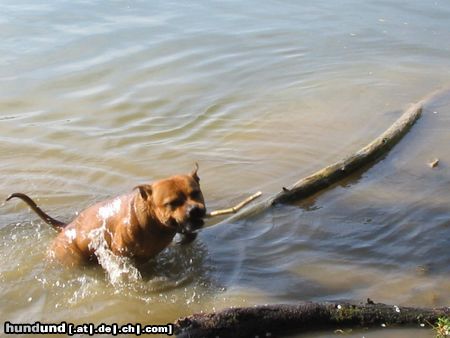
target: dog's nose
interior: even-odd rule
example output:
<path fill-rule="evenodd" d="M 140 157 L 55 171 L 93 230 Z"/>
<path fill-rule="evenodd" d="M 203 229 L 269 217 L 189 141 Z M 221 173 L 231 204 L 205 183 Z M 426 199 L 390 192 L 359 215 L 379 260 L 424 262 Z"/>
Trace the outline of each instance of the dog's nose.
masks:
<path fill-rule="evenodd" d="M 206 209 L 207 208 L 196 205 L 192 206 L 191 205 L 188 209 L 188 213 L 190 217 L 195 218 L 201 218 L 205 216 L 206 212 Z"/>

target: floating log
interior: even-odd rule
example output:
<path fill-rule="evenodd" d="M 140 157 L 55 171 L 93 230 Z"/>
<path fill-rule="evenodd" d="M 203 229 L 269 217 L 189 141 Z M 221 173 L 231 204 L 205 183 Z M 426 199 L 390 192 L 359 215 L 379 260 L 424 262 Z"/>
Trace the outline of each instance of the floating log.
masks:
<path fill-rule="evenodd" d="M 420 117 L 422 113 L 423 106 L 441 94 L 448 91 L 448 89 L 441 89 L 428 95 L 418 102 L 412 105 L 382 134 L 363 148 L 351 155 L 312 174 L 299 180 L 290 187 L 283 187 L 280 192 L 269 197 L 260 202 L 229 217 L 220 223 L 228 223 L 242 219 L 257 214 L 274 205 L 282 203 L 298 202 L 313 195 L 327 188 L 343 179 L 375 162 L 383 156 L 387 154 L 392 147 L 398 143 Z"/>

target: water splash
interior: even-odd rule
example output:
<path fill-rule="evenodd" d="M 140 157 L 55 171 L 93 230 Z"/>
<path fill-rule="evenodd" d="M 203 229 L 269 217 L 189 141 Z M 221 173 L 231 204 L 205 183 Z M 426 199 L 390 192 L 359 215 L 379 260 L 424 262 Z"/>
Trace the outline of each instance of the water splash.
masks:
<path fill-rule="evenodd" d="M 134 266 L 132 261 L 128 258 L 115 255 L 109 248 L 105 235 L 107 234 L 106 222 L 104 221 L 101 227 L 94 229 L 89 232 L 88 237 L 90 240 L 89 248 L 93 249 L 100 265 L 102 266 L 106 273 L 109 281 L 112 285 L 120 287 L 131 283 L 135 283 L 143 279 L 138 269 Z"/>
<path fill-rule="evenodd" d="M 217 289 L 210 273 L 211 265 L 205 262 L 208 256 L 206 245 L 199 240 L 188 246 L 171 246 L 167 248 L 156 257 L 139 266 L 139 272 L 130 259 L 116 256 L 109 248 L 110 233 L 105 223 L 88 235 L 98 260 L 99 266 L 92 265 L 71 269 L 63 269 L 59 264 L 47 264 L 44 253 L 55 234 L 54 230 L 43 224 L 39 234 L 38 226 L 41 222 L 12 224 L 0 230 L 0 242 L 9 244 L 8 250 L 4 247 L 0 252 L 0 257 L 4 258 L 0 272 L 0 281 L 6 285 L 17 285 L 17 274 L 24 277 L 20 282 L 22 286 L 37 290 L 48 297 L 48 305 L 60 313 L 70 313 L 74 310 L 95 302 L 108 302 L 119 294 L 121 299 L 126 299 L 142 306 L 142 301 L 152 314 L 160 304 L 177 304 L 181 307 L 195 306 L 204 300 L 212 298 Z M 39 298 L 36 292 L 24 298 L 24 308 L 29 306 L 28 298 L 33 296 L 33 303 Z M 31 240 L 36 244 L 24 255 L 23 245 Z M 3 296 L 14 298 L 7 291 L 3 291 Z"/>
<path fill-rule="evenodd" d="M 103 220 L 107 220 L 108 218 L 117 214 L 120 210 L 121 206 L 121 202 L 120 198 L 117 198 L 112 201 L 114 202 L 109 203 L 105 206 L 99 208 L 98 212 L 98 216 Z"/>

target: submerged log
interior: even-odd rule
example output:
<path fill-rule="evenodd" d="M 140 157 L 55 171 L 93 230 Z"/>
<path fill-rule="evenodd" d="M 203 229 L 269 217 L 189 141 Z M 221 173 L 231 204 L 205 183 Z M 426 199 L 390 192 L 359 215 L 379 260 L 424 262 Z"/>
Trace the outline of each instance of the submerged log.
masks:
<path fill-rule="evenodd" d="M 413 105 L 388 129 L 378 137 L 366 146 L 355 153 L 341 160 L 318 171 L 311 175 L 296 182 L 292 187 L 283 189 L 280 193 L 273 197 L 272 204 L 281 203 L 308 197 L 317 192 L 328 187 L 365 166 L 372 163 L 388 152 L 409 130 L 421 115 L 422 111 L 423 101 Z"/>
<path fill-rule="evenodd" d="M 325 189 L 356 172 L 374 163 L 383 156 L 387 154 L 392 147 L 396 145 L 420 117 L 422 113 L 423 106 L 441 94 L 448 91 L 448 89 L 441 89 L 428 95 L 418 102 L 412 105 L 382 134 L 363 148 L 349 156 L 316 172 L 311 175 L 301 179 L 288 188 L 283 187 L 280 192 L 226 219 L 222 223 L 227 223 L 242 219 L 257 214 L 274 205 L 281 203 L 297 202 L 313 195 Z"/>
<path fill-rule="evenodd" d="M 275 337 L 281 334 L 300 333 L 329 329 L 384 327 L 409 326 L 420 328 L 436 323 L 439 318 L 445 316 L 450 316 L 450 308 L 446 307 L 433 309 L 427 308 L 403 307 L 394 305 L 376 304 L 370 301 L 366 304 L 334 303 L 318 303 L 306 302 L 295 305 L 282 304 L 228 309 L 219 312 L 204 314 L 195 314 L 176 321 L 174 331 L 177 337 L 218 337 L 222 338 L 229 337 Z"/>

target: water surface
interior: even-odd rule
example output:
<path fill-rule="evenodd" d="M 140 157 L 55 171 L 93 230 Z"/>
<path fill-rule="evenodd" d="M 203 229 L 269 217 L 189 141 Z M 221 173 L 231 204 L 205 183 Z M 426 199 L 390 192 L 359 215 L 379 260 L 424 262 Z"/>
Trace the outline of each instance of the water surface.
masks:
<path fill-rule="evenodd" d="M 126 192 L 137 184 L 190 170 L 198 160 L 202 185 L 209 209 L 229 206 L 260 189 L 266 196 L 364 146 L 389 126 L 411 104 L 436 88 L 450 88 L 450 4 L 446 1 L 345 1 L 298 1 L 199 1 L 191 2 L 151 1 L 80 2 L 58 1 L 3 1 L 0 5 L 0 161 L 2 198 L 17 190 L 31 195 L 54 217 L 67 221 L 91 203 Z M 190 247 L 172 246 L 146 265 L 136 278 L 131 267 L 112 264 L 108 273 L 97 266 L 70 272 L 45 261 L 45 251 L 56 233 L 18 201 L 1 205 L 0 240 L 0 320 L 15 322 L 117 322 L 166 323 L 195 312 L 219 310 L 223 307 L 308 300 L 372 300 L 399 305 L 441 306 L 450 305 L 449 265 L 450 261 L 450 94 L 445 94 L 428 105 L 421 120 L 393 151 L 371 168 L 298 205 L 280 206 L 253 218 L 206 229 Z M 392 337 L 424 337 L 432 331 L 389 331 Z M 356 333 L 355 337 L 386 337 L 386 331 Z M 130 275 L 113 275 L 118 268 L 130 269 Z M 427 163 L 439 157 L 440 165 L 432 170 Z"/>

